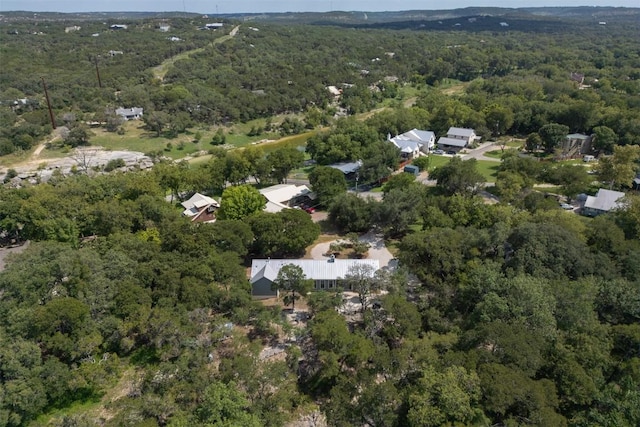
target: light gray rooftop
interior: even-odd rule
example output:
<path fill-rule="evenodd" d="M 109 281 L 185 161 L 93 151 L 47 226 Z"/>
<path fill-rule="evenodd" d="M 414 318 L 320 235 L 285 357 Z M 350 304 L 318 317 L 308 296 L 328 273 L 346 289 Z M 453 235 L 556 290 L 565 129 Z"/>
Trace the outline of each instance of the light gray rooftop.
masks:
<path fill-rule="evenodd" d="M 442 137 L 438 139 L 437 144 L 439 145 L 443 145 L 459 147 L 465 147 L 467 144 L 467 140 L 444 137 Z"/>
<path fill-rule="evenodd" d="M 342 279 L 349 274 L 351 268 L 360 265 L 367 265 L 372 267 L 372 272 L 379 270 L 379 260 L 364 259 L 358 259 L 312 260 L 304 259 L 253 259 L 251 269 L 251 284 L 264 277 L 272 281 L 276 280 L 279 270 L 285 265 L 292 264 L 300 267 L 308 279 L 319 280 L 335 280 Z"/>
<path fill-rule="evenodd" d="M 329 167 L 340 170 L 343 174 L 347 174 L 356 172 L 362 165 L 362 162 L 363 161 L 359 160 L 355 162 L 341 163 L 333 164 L 329 165 Z"/>
<path fill-rule="evenodd" d="M 474 129 L 466 128 L 450 127 L 447 133 L 448 136 L 452 135 L 465 137 L 467 138 L 475 135 L 475 133 Z"/>
<path fill-rule="evenodd" d="M 622 206 L 621 200 L 625 195 L 625 193 L 604 189 L 599 189 L 595 196 L 588 196 L 585 202 L 584 208 L 592 209 L 607 212 L 615 208 Z"/>

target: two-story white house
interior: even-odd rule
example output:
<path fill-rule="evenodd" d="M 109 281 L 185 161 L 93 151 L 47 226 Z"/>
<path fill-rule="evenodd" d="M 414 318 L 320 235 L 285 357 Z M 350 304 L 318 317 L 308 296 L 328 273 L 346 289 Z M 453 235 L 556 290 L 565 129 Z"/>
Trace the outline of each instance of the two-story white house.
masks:
<path fill-rule="evenodd" d="M 446 148 L 447 147 L 451 147 L 459 149 L 464 148 L 472 144 L 475 140 L 480 139 L 475 133 L 474 129 L 466 128 L 450 127 L 447 133 L 447 137 L 440 137 L 437 142 L 438 146 Z"/>

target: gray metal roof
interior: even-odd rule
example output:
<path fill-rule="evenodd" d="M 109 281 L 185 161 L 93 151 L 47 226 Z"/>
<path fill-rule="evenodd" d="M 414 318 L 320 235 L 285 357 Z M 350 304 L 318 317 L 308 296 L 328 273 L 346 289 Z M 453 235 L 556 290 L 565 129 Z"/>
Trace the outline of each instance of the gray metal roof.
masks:
<path fill-rule="evenodd" d="M 437 144 L 439 145 L 443 145 L 459 147 L 464 147 L 468 144 L 467 140 L 444 137 L 442 137 L 438 139 Z"/>
<path fill-rule="evenodd" d="M 329 167 L 340 170 L 344 174 L 348 174 L 356 172 L 362 166 L 362 162 L 363 161 L 359 160 L 355 162 L 344 163 L 340 163 L 329 165 Z"/>
<path fill-rule="evenodd" d="M 604 189 L 599 189 L 595 196 L 588 196 L 586 202 L 585 200 L 584 208 L 602 211 L 607 212 L 615 208 L 622 206 L 621 200 L 625 195 L 625 193 Z"/>
<path fill-rule="evenodd" d="M 398 148 L 404 153 L 412 153 L 420 149 L 420 148 L 424 144 L 418 141 L 401 139 L 397 137 L 390 140 Z"/>
<path fill-rule="evenodd" d="M 473 136 L 475 136 L 475 132 L 474 129 L 466 128 L 450 127 L 447 133 L 448 136 L 455 135 L 455 136 L 459 136 L 467 138 Z"/>
<path fill-rule="evenodd" d="M 300 267 L 307 278 L 315 280 L 336 280 L 345 278 L 354 266 L 365 265 L 372 267 L 372 272 L 379 270 L 379 260 L 359 259 L 310 260 L 304 259 L 252 259 L 250 283 L 254 283 L 262 278 L 266 278 L 273 282 L 276 279 L 279 271 L 284 265 L 292 264 Z"/>

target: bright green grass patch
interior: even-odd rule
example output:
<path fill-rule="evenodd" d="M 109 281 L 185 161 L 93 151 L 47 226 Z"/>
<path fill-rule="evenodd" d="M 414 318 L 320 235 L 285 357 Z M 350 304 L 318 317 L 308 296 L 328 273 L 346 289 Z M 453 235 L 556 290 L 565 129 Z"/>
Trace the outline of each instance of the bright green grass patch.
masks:
<path fill-rule="evenodd" d="M 502 150 L 498 149 L 499 150 L 495 150 L 489 151 L 484 153 L 484 157 L 485 156 L 493 158 L 501 159 L 503 152 Z"/>
<path fill-rule="evenodd" d="M 442 156 L 436 155 L 431 155 L 430 157 L 430 161 L 428 170 L 431 171 L 443 165 L 448 164 L 451 159 L 451 157 Z"/>
<path fill-rule="evenodd" d="M 29 424 L 32 427 L 43 427 L 51 425 L 52 420 L 60 419 L 66 416 L 84 414 L 100 406 L 101 396 L 95 396 L 83 401 L 77 401 L 66 407 L 52 410 L 46 413 L 41 415 Z"/>
<path fill-rule="evenodd" d="M 477 160 L 477 169 L 479 173 L 483 175 L 483 176 L 487 182 L 491 182 L 495 181 L 496 175 L 500 166 L 500 163 L 491 161 L 483 160 Z"/>

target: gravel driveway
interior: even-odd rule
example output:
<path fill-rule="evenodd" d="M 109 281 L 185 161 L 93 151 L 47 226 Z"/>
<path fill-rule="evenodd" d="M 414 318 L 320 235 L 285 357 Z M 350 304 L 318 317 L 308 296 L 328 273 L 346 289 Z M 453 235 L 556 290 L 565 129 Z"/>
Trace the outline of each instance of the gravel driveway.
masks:
<path fill-rule="evenodd" d="M 367 255 L 367 259 L 378 259 L 381 268 L 387 267 L 394 258 L 390 251 L 386 247 L 382 235 L 370 232 L 362 236 L 361 235 L 359 240 L 371 244 Z M 310 254 L 312 259 L 326 259 L 329 258 L 323 254 L 328 252 L 331 244 L 336 242 L 341 239 L 331 241 L 319 243 L 311 249 Z"/>

